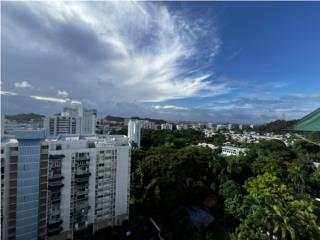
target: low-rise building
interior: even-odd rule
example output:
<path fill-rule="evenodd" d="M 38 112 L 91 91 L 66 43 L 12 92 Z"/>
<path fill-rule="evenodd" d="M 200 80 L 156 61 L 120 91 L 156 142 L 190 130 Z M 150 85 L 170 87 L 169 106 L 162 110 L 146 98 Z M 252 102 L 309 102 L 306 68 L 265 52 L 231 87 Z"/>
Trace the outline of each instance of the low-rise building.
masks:
<path fill-rule="evenodd" d="M 245 153 L 250 149 L 237 147 L 231 146 L 224 146 L 223 145 L 221 154 L 225 156 L 237 156 L 243 153 Z"/>

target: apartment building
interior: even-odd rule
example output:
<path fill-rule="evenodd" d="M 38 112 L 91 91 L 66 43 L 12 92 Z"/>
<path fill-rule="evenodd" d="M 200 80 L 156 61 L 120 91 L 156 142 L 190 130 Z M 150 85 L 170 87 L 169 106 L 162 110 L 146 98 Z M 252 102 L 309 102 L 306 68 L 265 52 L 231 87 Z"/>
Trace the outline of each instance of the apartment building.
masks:
<path fill-rule="evenodd" d="M 169 123 L 164 123 L 166 124 L 161 124 L 161 130 L 172 130 L 173 129 L 173 125 Z"/>
<path fill-rule="evenodd" d="M 130 141 L 131 142 L 135 143 L 138 147 L 140 147 L 141 135 L 141 131 L 142 125 L 140 121 L 141 120 L 134 120 L 130 119 L 128 123 L 128 137 Z"/>
<path fill-rule="evenodd" d="M 94 232 L 105 227 L 118 225 L 128 218 L 129 210 L 130 169 L 131 155 L 127 136 L 104 136 L 61 135 L 55 138 L 45 139 L 43 130 L 30 130 L 17 132 L 15 136 L 6 136 L 1 139 L 1 156 L 2 204 L 2 236 L 4 240 L 11 239 L 72 239 L 75 232 L 85 229 Z"/>
<path fill-rule="evenodd" d="M 82 106 L 78 108 L 64 108 L 63 112 L 58 115 L 45 118 L 43 122 L 43 127 L 48 130 L 47 136 L 57 136 L 61 134 L 84 134 L 82 135 L 91 134 L 95 134 L 96 130 L 96 121 L 97 111 L 94 109 L 83 109 Z"/>
<path fill-rule="evenodd" d="M 15 138 L 3 136 L 1 139 L 1 158 L 2 202 L 1 210 L 2 218 L 2 239 L 29 240 L 46 239 L 47 218 L 46 216 L 47 204 L 47 178 L 48 156 L 48 150 L 47 145 L 43 144 L 45 134 L 45 130 L 22 130 L 16 132 Z"/>
<path fill-rule="evenodd" d="M 51 239 L 56 239 L 71 238 L 74 232 L 89 228 L 94 232 L 105 227 L 110 226 L 118 225 L 128 218 L 130 174 L 130 149 L 127 137 L 123 136 L 72 136 L 70 135 L 48 140 L 49 150 L 49 161 L 48 234 Z"/>
<path fill-rule="evenodd" d="M 50 136 L 57 136 L 61 134 L 80 134 L 81 130 L 81 118 L 79 117 L 73 116 L 60 115 L 56 116 L 47 117 L 44 119 L 44 123 L 43 125 L 46 130 L 47 128 L 47 135 Z"/>

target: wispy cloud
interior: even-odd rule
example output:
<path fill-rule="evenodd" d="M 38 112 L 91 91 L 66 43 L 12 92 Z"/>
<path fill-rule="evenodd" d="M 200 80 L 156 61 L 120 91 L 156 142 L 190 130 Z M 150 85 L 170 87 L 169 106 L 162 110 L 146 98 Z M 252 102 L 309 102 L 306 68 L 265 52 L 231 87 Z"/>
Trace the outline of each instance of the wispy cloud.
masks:
<path fill-rule="evenodd" d="M 159 110 L 167 109 L 174 110 L 187 110 L 190 108 L 178 106 L 172 105 L 156 105 L 151 107 L 154 109 Z"/>
<path fill-rule="evenodd" d="M 17 94 L 13 92 L 6 91 L 2 91 L 1 89 L 0 94 L 3 95 L 12 96 L 16 96 Z"/>
<path fill-rule="evenodd" d="M 56 98 L 51 97 L 37 96 L 30 96 L 31 98 L 42 101 L 54 102 L 59 103 L 65 103 L 69 100 L 68 99 Z"/>
<path fill-rule="evenodd" d="M 225 84 L 213 83 L 212 78 L 213 69 L 204 72 L 199 70 L 211 59 L 216 57 L 221 47 L 221 40 L 212 22 L 207 22 L 200 18 L 196 21 L 192 21 L 178 12 L 172 12 L 162 3 L 134 2 L 40 2 L 27 2 L 11 3 L 4 3 L 3 11 L 4 25 L 3 32 L 4 38 L 3 42 L 7 49 L 4 54 L 9 56 L 6 64 L 10 64 L 11 57 L 19 55 L 18 61 L 25 67 L 20 72 L 30 78 L 30 84 L 40 86 L 42 90 L 49 85 L 67 92 L 72 91 L 72 95 L 76 97 L 85 96 L 83 100 L 94 101 L 98 105 L 102 105 L 110 98 L 117 98 L 120 102 L 124 97 L 129 101 L 148 101 L 157 102 L 166 100 L 192 97 L 197 96 L 212 96 L 224 94 L 229 90 Z M 18 75 L 9 71 L 8 78 Z M 28 87 L 27 83 L 18 86 Z M 25 68 L 30 75 L 24 74 Z M 196 70 L 190 74 L 191 69 Z"/>

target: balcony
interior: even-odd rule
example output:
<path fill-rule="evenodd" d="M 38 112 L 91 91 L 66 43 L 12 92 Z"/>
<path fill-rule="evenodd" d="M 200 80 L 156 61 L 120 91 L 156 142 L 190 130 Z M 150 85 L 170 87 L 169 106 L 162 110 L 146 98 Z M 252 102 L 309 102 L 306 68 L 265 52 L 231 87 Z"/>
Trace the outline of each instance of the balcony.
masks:
<path fill-rule="evenodd" d="M 91 174 L 89 171 L 77 171 L 75 175 L 76 178 L 86 178 L 92 175 Z"/>
<path fill-rule="evenodd" d="M 76 184 L 80 185 L 84 184 L 88 184 L 89 180 L 89 178 L 76 178 L 75 181 Z"/>
<path fill-rule="evenodd" d="M 53 176 L 49 176 L 48 178 L 49 182 L 62 181 L 60 180 L 64 179 L 64 177 L 60 175 L 55 175 Z"/>
<path fill-rule="evenodd" d="M 49 155 L 49 160 L 61 160 L 66 156 L 63 154 L 60 154 L 56 155 Z"/>
<path fill-rule="evenodd" d="M 63 222 L 62 220 L 55 220 L 57 221 L 52 221 L 51 223 L 50 220 L 47 226 L 49 229 L 54 229 L 59 227 Z"/>
<path fill-rule="evenodd" d="M 65 185 L 60 181 L 56 181 L 54 182 L 49 182 L 48 185 L 48 189 L 51 190 L 52 190 L 63 187 Z"/>
<path fill-rule="evenodd" d="M 63 227 L 55 227 L 57 228 L 49 229 L 47 231 L 47 235 L 50 236 L 55 235 L 59 233 L 63 230 Z"/>

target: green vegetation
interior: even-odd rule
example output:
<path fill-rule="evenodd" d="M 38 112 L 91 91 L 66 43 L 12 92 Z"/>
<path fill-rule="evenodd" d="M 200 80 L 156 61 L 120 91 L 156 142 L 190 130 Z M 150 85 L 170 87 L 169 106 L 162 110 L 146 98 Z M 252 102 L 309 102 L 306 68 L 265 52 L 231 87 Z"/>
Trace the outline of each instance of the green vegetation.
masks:
<path fill-rule="evenodd" d="M 294 125 L 300 120 L 292 120 L 288 121 L 284 120 L 278 120 L 265 124 L 257 126 L 256 126 L 254 130 L 258 132 L 266 132 L 281 133 L 285 133 L 285 132 L 294 130 Z"/>
<path fill-rule="evenodd" d="M 295 142 L 293 146 L 288 147 L 279 141 L 264 141 L 250 146 L 250 151 L 245 155 L 230 157 L 224 157 L 219 154 L 219 150 L 213 150 L 202 147 L 191 146 L 204 141 L 219 145 L 226 141 L 219 134 L 210 139 L 205 139 L 202 133 L 194 130 L 176 131 L 165 131 L 143 130 L 142 135 L 142 148 L 132 151 L 132 182 L 130 212 L 130 223 L 134 229 L 141 229 L 151 216 L 161 228 L 162 237 L 167 240 L 172 239 L 186 240 L 215 239 L 283 239 L 287 240 L 300 239 L 320 239 L 319 227 L 320 211 L 314 204 L 314 198 L 320 196 L 320 170 L 316 170 L 311 162 L 320 162 L 320 147 L 300 140 Z M 214 216 L 215 220 L 205 227 L 199 228 L 194 226 L 187 210 L 189 206 L 199 206 L 206 202 L 212 194 L 218 198 L 218 203 L 206 208 L 207 212 Z M 153 239 L 143 238 L 143 234 L 136 234 L 131 239 Z"/>
<path fill-rule="evenodd" d="M 30 123 L 32 121 L 36 122 L 40 122 L 42 118 L 43 118 L 46 116 L 33 113 L 26 113 L 28 114 L 22 113 L 24 114 L 9 115 L 5 115 L 5 118 L 11 121 L 16 121 L 18 123 Z"/>

